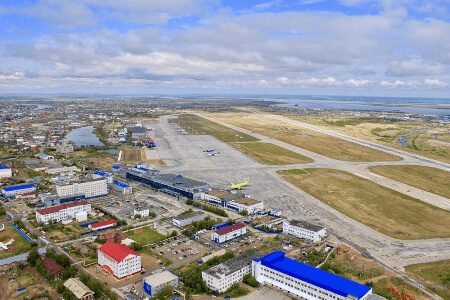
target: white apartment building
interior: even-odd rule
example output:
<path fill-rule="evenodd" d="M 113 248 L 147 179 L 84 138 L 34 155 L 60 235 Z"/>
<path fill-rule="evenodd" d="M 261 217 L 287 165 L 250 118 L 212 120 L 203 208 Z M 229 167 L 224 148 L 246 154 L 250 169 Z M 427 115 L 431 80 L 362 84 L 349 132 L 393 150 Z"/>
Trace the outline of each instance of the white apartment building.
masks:
<path fill-rule="evenodd" d="M 97 251 L 98 253 L 98 263 L 105 271 L 119 279 L 141 272 L 141 258 L 139 253 L 133 250 L 122 244 L 110 242 L 106 242 L 106 243 L 99 247 Z"/>
<path fill-rule="evenodd" d="M 100 180 L 87 181 L 78 183 L 74 183 L 65 185 L 56 185 L 56 191 L 58 196 L 62 197 L 80 194 L 84 194 L 86 198 L 88 198 L 106 195 L 108 192 L 107 183 L 107 179 L 98 179 Z"/>
<path fill-rule="evenodd" d="M 244 235 L 247 231 L 245 225 L 241 223 L 235 223 L 235 224 L 219 229 L 212 233 L 211 240 L 215 242 L 220 244 L 238 237 Z"/>
<path fill-rule="evenodd" d="M 179 215 L 173 218 L 173 225 L 179 227 L 183 227 L 192 224 L 193 222 L 200 221 L 204 220 L 207 216 L 204 212 L 196 211 L 192 212 Z"/>
<path fill-rule="evenodd" d="M 144 218 L 149 216 L 150 212 L 150 210 L 149 208 L 141 207 L 136 207 L 134 210 L 133 215 L 136 216 L 140 216 L 140 218 Z"/>
<path fill-rule="evenodd" d="M 253 258 L 251 271 L 256 280 L 261 284 L 275 287 L 296 298 L 311 300 L 364 300 L 369 298 L 373 290 L 369 287 L 339 276 L 285 257 L 284 253 L 280 251 L 275 251 L 261 258 Z"/>
<path fill-rule="evenodd" d="M 209 289 L 217 293 L 221 293 L 226 291 L 234 284 L 238 283 L 242 281 L 244 276 L 251 273 L 251 263 L 254 253 L 253 251 L 252 251 L 233 258 L 218 265 L 206 270 L 202 272 L 202 278 L 206 284 Z"/>
<path fill-rule="evenodd" d="M 58 222 L 68 220 L 75 219 L 78 221 L 82 221 L 87 219 L 87 215 L 91 214 L 91 204 L 84 200 L 80 200 L 82 201 L 77 201 L 46 208 L 38 209 L 36 211 L 36 221 L 41 222 L 46 224 L 54 220 Z"/>
<path fill-rule="evenodd" d="M 287 234 L 316 243 L 320 242 L 326 235 L 326 229 L 320 226 L 312 224 L 306 221 L 294 220 L 289 221 L 285 220 L 283 223 L 283 234 Z"/>
<path fill-rule="evenodd" d="M 74 166 L 62 166 L 64 167 L 49 168 L 45 170 L 46 173 L 52 175 L 57 175 L 67 173 L 75 173 L 80 171 L 80 169 L 78 167 Z"/>
<path fill-rule="evenodd" d="M 9 167 L 5 165 L 0 165 L 0 179 L 3 178 L 8 178 L 12 177 L 12 169 Z"/>

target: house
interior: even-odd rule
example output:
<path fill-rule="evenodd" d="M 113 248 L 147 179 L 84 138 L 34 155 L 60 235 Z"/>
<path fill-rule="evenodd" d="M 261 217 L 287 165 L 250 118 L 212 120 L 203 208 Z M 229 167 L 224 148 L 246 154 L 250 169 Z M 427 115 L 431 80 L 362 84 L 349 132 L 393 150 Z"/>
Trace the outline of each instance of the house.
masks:
<path fill-rule="evenodd" d="M 218 229 L 212 234 L 211 239 L 213 241 L 220 244 L 243 235 L 247 233 L 245 225 L 241 223 L 236 223 L 231 225 Z"/>
<path fill-rule="evenodd" d="M 125 239 L 126 238 L 125 234 L 122 231 L 118 230 L 110 229 L 108 230 L 99 236 L 99 240 L 107 242 L 119 242 Z"/>
<path fill-rule="evenodd" d="M 98 248 L 98 264 L 109 274 L 114 276 L 119 279 L 141 272 L 141 258 L 139 253 L 133 250 L 122 244 L 110 242 L 107 242 Z"/>
<path fill-rule="evenodd" d="M 108 219 L 110 220 L 107 220 L 95 223 L 88 225 L 88 228 L 91 230 L 100 230 L 116 226 L 118 222 L 113 219 Z"/>
<path fill-rule="evenodd" d="M 70 278 L 64 283 L 64 287 L 66 287 L 77 299 L 82 300 L 93 300 L 95 299 L 94 295 L 96 294 L 90 289 L 82 282 L 77 278 Z"/>
<path fill-rule="evenodd" d="M 54 259 L 50 258 L 44 258 L 43 260 L 42 258 L 42 263 L 45 269 L 51 274 L 54 279 L 60 279 L 62 274 L 65 270 L 65 268 L 56 262 Z"/>

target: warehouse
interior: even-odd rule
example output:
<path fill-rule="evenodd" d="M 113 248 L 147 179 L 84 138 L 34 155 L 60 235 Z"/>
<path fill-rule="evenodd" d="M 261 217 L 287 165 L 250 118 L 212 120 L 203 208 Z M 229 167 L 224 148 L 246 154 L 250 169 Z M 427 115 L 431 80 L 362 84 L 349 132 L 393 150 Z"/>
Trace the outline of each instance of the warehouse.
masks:
<path fill-rule="evenodd" d="M 90 198 L 94 197 L 103 196 L 108 194 L 107 183 L 107 179 L 99 179 L 101 180 L 84 181 L 84 182 L 68 184 L 64 185 L 57 185 L 56 190 L 57 194 L 61 197 L 71 196 L 73 195 L 84 194 L 86 198 Z"/>
<path fill-rule="evenodd" d="M 122 194 L 131 194 L 132 192 L 132 187 L 128 185 L 125 183 L 118 181 L 114 181 L 112 185 L 113 189 L 117 191 Z"/>
<path fill-rule="evenodd" d="M 316 243 L 320 242 L 326 235 L 326 229 L 320 226 L 312 224 L 306 221 L 294 220 L 289 221 L 285 220 L 283 223 L 283 234 L 287 234 Z"/>
<path fill-rule="evenodd" d="M 373 290 L 369 287 L 350 280 L 307 265 L 285 257 L 284 252 L 277 251 L 269 254 L 261 258 L 255 258 L 252 262 L 252 274 L 259 283 L 276 287 L 291 295 L 304 299 L 319 299 L 323 300 L 350 299 L 363 300 L 368 298 Z"/>
<path fill-rule="evenodd" d="M 8 178 L 12 177 L 12 169 L 9 167 L 5 165 L 0 165 L 0 179 L 3 178 Z"/>
<path fill-rule="evenodd" d="M 7 198 L 14 198 L 19 195 L 31 194 L 36 192 L 36 185 L 34 184 L 27 183 L 25 184 L 21 184 L 10 186 L 3 187 L 1 191 L 2 191 L 2 195 Z"/>
<path fill-rule="evenodd" d="M 36 221 L 40 223 L 41 222 L 46 224 L 51 221 L 55 221 L 57 222 L 75 219 L 78 221 L 83 221 L 87 220 L 87 216 L 91 213 L 91 205 L 85 200 L 64 204 L 51 207 L 39 209 L 36 210 Z"/>
<path fill-rule="evenodd" d="M 113 182 L 113 175 L 111 173 L 107 172 L 99 171 L 95 171 L 92 176 L 93 179 L 106 179 L 108 184 L 114 183 Z"/>
<path fill-rule="evenodd" d="M 141 272 L 141 258 L 139 253 L 133 250 L 122 244 L 110 242 L 107 242 L 101 246 L 97 249 L 98 257 L 98 264 L 109 274 L 114 276 L 119 279 Z"/>
<path fill-rule="evenodd" d="M 107 220 L 95 223 L 88 225 L 88 227 L 89 229 L 94 231 L 101 230 L 113 227 L 117 225 L 117 221 L 113 220 L 115 219 L 109 219 L 111 220 Z"/>
<path fill-rule="evenodd" d="M 176 196 L 180 196 L 192 199 L 196 199 L 199 198 L 202 192 L 210 191 L 210 186 L 206 183 L 190 179 L 178 174 L 156 174 L 158 173 L 147 174 L 139 172 L 132 170 L 126 170 L 126 178 L 130 180 L 135 180 L 151 186 L 153 188 L 159 191 L 167 193 Z"/>
<path fill-rule="evenodd" d="M 61 167 L 58 167 L 48 168 L 44 171 L 48 174 L 52 175 L 56 175 L 66 173 L 71 173 L 73 174 L 80 171 L 80 170 L 78 167 L 74 166 L 65 166 Z"/>
<path fill-rule="evenodd" d="M 158 273 L 148 276 L 143 279 L 143 284 L 144 290 L 149 296 L 153 296 L 163 289 L 167 286 L 178 286 L 179 284 L 179 278 L 175 275 L 172 273 L 168 271 L 163 271 L 159 273 Z"/>
<path fill-rule="evenodd" d="M 211 236 L 211 240 L 219 244 L 236 238 L 243 235 L 247 232 L 245 225 L 241 223 L 235 223 L 235 224 L 221 228 L 215 231 Z"/>
<path fill-rule="evenodd" d="M 207 287 L 217 294 L 227 291 L 232 285 L 238 283 L 242 281 L 244 276 L 251 273 L 251 264 L 252 260 L 255 256 L 255 251 L 251 251 L 240 255 L 202 272 L 202 278 L 207 285 Z"/>
<path fill-rule="evenodd" d="M 173 218 L 173 225 L 179 227 L 183 227 L 192 224 L 192 223 L 197 221 L 201 221 L 205 219 L 207 215 L 203 212 L 197 211 L 193 211 L 195 212 L 192 212 L 181 214 Z"/>

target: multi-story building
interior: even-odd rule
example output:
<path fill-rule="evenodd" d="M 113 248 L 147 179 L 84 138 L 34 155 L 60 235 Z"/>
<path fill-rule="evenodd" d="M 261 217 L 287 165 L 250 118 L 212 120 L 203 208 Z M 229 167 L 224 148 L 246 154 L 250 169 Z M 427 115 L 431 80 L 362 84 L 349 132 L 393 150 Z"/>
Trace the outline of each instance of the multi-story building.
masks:
<path fill-rule="evenodd" d="M 113 177 L 112 173 L 100 171 L 96 171 L 92 174 L 92 178 L 95 179 L 106 179 L 108 184 L 114 183 L 113 182 Z"/>
<path fill-rule="evenodd" d="M 220 244 L 238 237 L 243 235 L 247 233 L 245 224 L 240 223 L 237 223 L 230 225 L 216 230 L 216 231 L 212 233 L 211 240 L 215 242 Z"/>
<path fill-rule="evenodd" d="M 73 174 L 80 171 L 80 170 L 78 167 L 74 166 L 65 166 L 61 167 L 47 168 L 45 171 L 46 173 L 51 175 L 66 174 L 70 173 Z"/>
<path fill-rule="evenodd" d="M 74 147 L 72 143 L 66 140 L 60 140 L 56 145 L 56 152 L 59 153 L 64 153 L 62 154 L 70 153 L 74 152 Z"/>
<path fill-rule="evenodd" d="M 240 197 L 228 202 L 227 201 L 226 208 L 237 211 L 237 212 L 241 212 L 245 211 L 248 214 L 253 214 L 259 211 L 263 211 L 264 209 L 264 203 L 260 201 L 253 199 L 249 197 Z"/>
<path fill-rule="evenodd" d="M 3 187 L 1 190 L 2 191 L 2 195 L 7 198 L 14 198 L 19 195 L 31 194 L 36 192 L 36 184 L 27 183 L 25 184 L 21 184 L 10 186 Z"/>
<path fill-rule="evenodd" d="M 4 165 L 0 165 L 0 179 L 3 178 L 8 178 L 12 177 L 12 169 L 8 166 Z"/>
<path fill-rule="evenodd" d="M 232 210 L 239 212 L 245 211 L 249 214 L 253 214 L 259 211 L 264 211 L 264 202 L 253 199 L 241 192 L 231 192 L 217 189 L 213 189 L 205 193 L 201 193 L 200 199 L 206 201 L 215 206 L 220 206 Z"/>
<path fill-rule="evenodd" d="M 315 299 L 322 300 L 361 300 L 368 299 L 372 292 L 371 288 L 353 281 L 322 270 L 285 257 L 284 253 L 280 251 L 276 251 L 261 258 L 255 258 L 252 262 L 252 274 L 259 283 L 278 288 L 292 296 L 298 298 L 311 300 Z"/>
<path fill-rule="evenodd" d="M 132 192 L 132 187 L 127 184 L 120 181 L 114 181 L 112 185 L 113 189 L 117 191 L 122 194 L 131 194 Z"/>
<path fill-rule="evenodd" d="M 230 288 L 233 284 L 238 283 L 242 280 L 244 276 L 251 273 L 251 263 L 252 259 L 255 255 L 255 251 L 250 251 L 222 263 L 213 267 L 202 272 L 202 278 L 205 282 L 210 290 L 216 293 L 220 293 L 224 292 Z"/>
<path fill-rule="evenodd" d="M 87 219 L 87 215 L 91 214 L 91 204 L 84 200 L 80 200 L 82 201 L 77 201 L 46 208 L 38 209 L 36 211 L 36 221 L 41 222 L 46 224 L 50 221 L 57 221 L 57 222 L 74 219 L 78 221 L 82 221 Z"/>
<path fill-rule="evenodd" d="M 285 220 L 283 223 L 283 234 L 287 234 L 316 243 L 320 242 L 326 235 L 326 229 L 320 226 L 304 221 L 297 220 L 293 220 L 289 221 Z"/>
<path fill-rule="evenodd" d="M 141 258 L 139 253 L 133 250 L 122 244 L 110 242 L 106 242 L 106 243 L 99 247 L 97 251 L 98 253 L 98 264 L 111 275 L 112 275 L 119 279 L 141 272 Z"/>
<path fill-rule="evenodd" d="M 173 218 L 173 225 L 179 227 L 183 227 L 192 224 L 193 222 L 200 221 L 204 220 L 207 216 L 204 212 L 197 211 L 193 211 L 195 212 L 192 212 L 181 214 Z"/>
<path fill-rule="evenodd" d="M 143 280 L 143 284 L 144 290 L 149 296 L 153 296 L 163 289 L 167 286 L 178 286 L 179 284 L 179 278 L 174 274 L 168 271 L 164 271 L 162 272 L 156 273 L 146 277 Z"/>
<path fill-rule="evenodd" d="M 98 179 L 100 180 L 95 180 L 82 182 L 78 183 L 74 183 L 63 185 L 56 185 L 56 189 L 58 196 L 62 197 L 76 195 L 80 194 L 84 194 L 86 198 L 88 198 L 100 196 L 107 195 L 108 191 L 107 186 L 107 179 Z"/>

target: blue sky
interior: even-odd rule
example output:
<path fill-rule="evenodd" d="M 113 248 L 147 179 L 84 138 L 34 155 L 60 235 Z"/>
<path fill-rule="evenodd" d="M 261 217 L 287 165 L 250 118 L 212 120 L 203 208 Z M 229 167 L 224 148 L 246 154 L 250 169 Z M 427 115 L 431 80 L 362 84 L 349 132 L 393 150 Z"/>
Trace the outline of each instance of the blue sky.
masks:
<path fill-rule="evenodd" d="M 102 93 L 135 94 L 246 93 L 366 95 L 448 97 L 450 90 L 450 6 L 447 0 L 424 1 L 416 0 L 269 0 L 265 1 L 211 0 L 33 0 L 2 0 L 0 7 L 0 93 Z"/>

